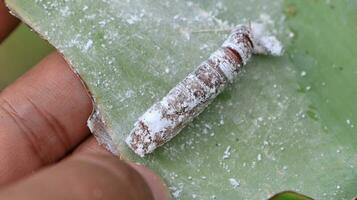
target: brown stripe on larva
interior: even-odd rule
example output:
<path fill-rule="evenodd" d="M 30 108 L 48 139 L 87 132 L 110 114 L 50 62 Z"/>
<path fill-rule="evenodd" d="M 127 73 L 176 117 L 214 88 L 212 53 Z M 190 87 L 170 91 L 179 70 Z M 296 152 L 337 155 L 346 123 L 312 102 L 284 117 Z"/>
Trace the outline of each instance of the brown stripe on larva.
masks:
<path fill-rule="evenodd" d="M 230 57 L 232 59 L 238 63 L 241 63 L 242 59 L 239 54 L 239 53 L 235 51 L 231 48 L 226 48 L 224 49 L 226 54 L 226 55 Z"/>
<path fill-rule="evenodd" d="M 230 55 L 230 57 L 236 61 L 236 62 L 241 64 L 242 62 L 242 58 L 241 56 L 237 51 L 230 47 L 226 47 L 228 48 L 225 48 L 226 54 L 229 55 Z M 236 41 L 241 43 L 248 44 L 249 44 L 251 49 L 255 48 L 254 47 L 254 45 L 248 34 L 242 34 L 241 40 Z"/>
<path fill-rule="evenodd" d="M 221 48 L 212 54 L 208 60 L 199 65 L 195 71 L 191 73 L 168 93 L 163 99 L 155 104 L 144 113 L 135 124 L 135 126 L 126 140 L 126 142 L 133 151 L 141 156 L 152 152 L 158 147 L 169 141 L 175 136 L 190 122 L 205 109 L 210 102 L 226 87 L 228 82 L 231 82 L 240 70 L 242 65 L 250 58 L 253 51 L 253 43 L 250 28 L 246 26 L 241 26 L 233 31 Z"/>
<path fill-rule="evenodd" d="M 252 49 L 253 47 L 254 49 L 254 44 L 253 43 L 249 36 L 250 35 L 244 34 L 243 33 L 243 38 L 248 41 Z"/>

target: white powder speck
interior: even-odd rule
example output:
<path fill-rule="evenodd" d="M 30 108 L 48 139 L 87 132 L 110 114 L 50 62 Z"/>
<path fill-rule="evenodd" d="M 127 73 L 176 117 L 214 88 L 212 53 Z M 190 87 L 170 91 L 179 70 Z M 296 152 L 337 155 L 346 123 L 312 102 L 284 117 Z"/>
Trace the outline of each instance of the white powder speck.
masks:
<path fill-rule="evenodd" d="M 289 32 L 288 36 L 291 38 L 292 38 L 296 35 L 292 32 Z"/>
<path fill-rule="evenodd" d="M 170 120 L 164 119 L 162 117 L 162 112 L 161 114 L 160 110 L 154 109 L 150 109 L 150 110 L 142 115 L 141 120 L 147 124 L 149 131 L 150 129 L 152 133 L 160 132 L 159 131 L 164 129 L 166 127 L 170 127 L 171 124 L 172 126 L 172 122 Z"/>
<path fill-rule="evenodd" d="M 224 154 L 222 158 L 224 159 L 228 159 L 229 158 L 231 154 L 230 149 L 231 151 L 231 146 L 228 146 L 224 152 Z"/>
<path fill-rule="evenodd" d="M 274 22 L 270 15 L 269 15 L 266 13 L 261 13 L 259 17 L 260 17 L 260 18 L 264 24 L 274 24 Z"/>
<path fill-rule="evenodd" d="M 206 123 L 207 124 L 204 124 L 205 127 L 209 129 L 212 129 L 212 126 Z"/>
<path fill-rule="evenodd" d="M 82 10 L 85 11 L 89 8 L 88 6 L 84 6 Z"/>
<path fill-rule="evenodd" d="M 102 27 L 104 27 L 105 26 L 107 22 L 104 20 L 100 21 L 97 23 Z"/>
<path fill-rule="evenodd" d="M 169 188 L 171 191 L 172 196 L 175 198 L 179 198 L 181 194 L 182 190 L 182 189 L 174 187 L 169 187 Z"/>
<path fill-rule="evenodd" d="M 67 6 L 61 9 L 60 10 L 61 15 L 64 17 L 71 15 L 70 14 L 69 6 L 68 8 Z"/>
<path fill-rule="evenodd" d="M 236 189 L 240 186 L 239 180 L 238 182 L 237 180 L 233 178 L 229 178 L 229 181 L 233 188 Z"/>
<path fill-rule="evenodd" d="M 136 15 L 132 15 L 126 20 L 128 24 L 132 25 L 140 21 L 142 19 L 138 16 Z"/>
<path fill-rule="evenodd" d="M 275 36 L 270 35 L 266 35 L 267 32 L 265 22 L 265 24 L 253 23 L 251 25 L 252 28 L 252 32 L 254 40 L 255 45 L 254 49 L 254 53 L 259 54 L 263 54 L 267 55 L 270 54 L 275 56 L 279 56 L 283 55 L 284 51 L 283 45 L 281 43 Z M 268 20 L 263 20 L 266 21 Z"/>
<path fill-rule="evenodd" d="M 354 125 L 350 119 L 347 119 L 346 121 L 347 125 L 348 125 L 352 128 L 354 128 Z"/>
<path fill-rule="evenodd" d="M 172 195 L 173 197 L 178 198 L 179 197 L 181 192 L 183 191 L 181 190 L 177 190 L 173 192 Z"/>
<path fill-rule="evenodd" d="M 260 154 L 257 155 L 257 160 L 260 161 L 262 160 L 262 155 Z"/>
<path fill-rule="evenodd" d="M 92 40 L 88 40 L 86 44 L 83 49 L 84 51 L 88 51 L 92 46 L 93 45 L 93 41 Z"/>
<path fill-rule="evenodd" d="M 306 71 L 302 71 L 300 74 L 301 77 L 303 77 L 307 75 Z"/>
<path fill-rule="evenodd" d="M 209 48 L 210 47 L 206 44 L 203 44 L 200 48 L 200 50 L 204 50 Z"/>
<path fill-rule="evenodd" d="M 130 89 L 125 92 L 125 97 L 128 98 L 132 97 L 135 93 L 133 90 Z"/>

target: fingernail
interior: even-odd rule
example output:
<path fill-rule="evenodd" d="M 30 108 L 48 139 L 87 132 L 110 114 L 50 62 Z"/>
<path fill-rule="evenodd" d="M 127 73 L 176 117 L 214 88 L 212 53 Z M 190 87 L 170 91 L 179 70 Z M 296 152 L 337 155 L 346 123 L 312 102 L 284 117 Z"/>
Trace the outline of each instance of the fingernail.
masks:
<path fill-rule="evenodd" d="M 151 170 L 144 166 L 143 165 L 130 163 L 131 166 L 140 173 L 148 184 L 153 194 L 155 200 L 167 200 L 171 199 L 170 196 L 170 194 L 164 181 L 156 174 Z"/>

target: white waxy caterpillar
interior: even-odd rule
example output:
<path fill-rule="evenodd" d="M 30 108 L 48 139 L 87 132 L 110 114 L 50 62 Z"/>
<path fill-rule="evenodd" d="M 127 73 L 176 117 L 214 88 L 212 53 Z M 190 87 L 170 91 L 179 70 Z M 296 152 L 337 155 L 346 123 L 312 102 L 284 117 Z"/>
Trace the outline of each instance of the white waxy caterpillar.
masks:
<path fill-rule="evenodd" d="M 168 93 L 163 99 L 155 104 L 142 115 L 135 124 L 134 128 L 127 137 L 126 142 L 133 151 L 140 156 L 153 152 L 158 147 L 166 143 L 179 133 L 182 129 L 198 115 L 214 100 L 217 95 L 221 93 L 228 83 L 232 82 L 241 69 L 241 67 L 247 63 L 253 53 L 279 56 L 284 52 L 281 43 L 273 36 L 264 36 L 264 26 L 257 24 L 253 24 L 249 26 L 241 25 L 235 29 L 219 49 L 210 56 L 208 60 L 199 65 L 197 69 L 191 73 Z"/>

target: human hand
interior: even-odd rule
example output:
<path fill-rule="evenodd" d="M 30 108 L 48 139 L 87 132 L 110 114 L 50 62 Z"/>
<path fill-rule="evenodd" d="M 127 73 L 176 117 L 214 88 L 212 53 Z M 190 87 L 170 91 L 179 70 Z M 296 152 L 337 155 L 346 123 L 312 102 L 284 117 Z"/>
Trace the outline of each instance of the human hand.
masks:
<path fill-rule="evenodd" d="M 153 199 L 158 200 L 169 199 L 169 194 L 162 180 L 150 170 L 142 166 L 122 161 L 117 158 L 98 145 L 86 126 L 86 121 L 92 110 L 91 100 L 86 90 L 78 77 L 71 70 L 59 53 L 53 53 L 10 86 L 0 93 L 0 199 L 14 200 L 21 199 L 49 199 L 53 200 L 60 199 L 83 199 L 87 200 L 94 199 L 123 199 L 127 200 L 138 199 Z M 18 21 L 9 14 L 2 0 L 0 0 L 0 43 L 17 25 Z"/>

